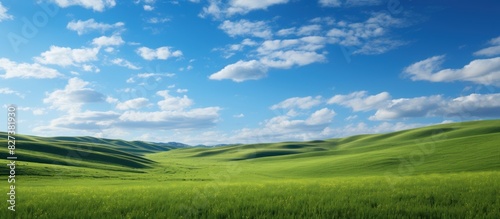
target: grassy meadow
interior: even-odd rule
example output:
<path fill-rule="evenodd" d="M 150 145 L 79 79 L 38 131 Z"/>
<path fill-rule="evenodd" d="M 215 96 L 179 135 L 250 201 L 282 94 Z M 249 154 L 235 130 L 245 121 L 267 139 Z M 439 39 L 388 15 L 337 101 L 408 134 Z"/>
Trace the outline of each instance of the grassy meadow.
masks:
<path fill-rule="evenodd" d="M 224 146 L 211 148 L 175 148 L 151 143 L 89 138 L 45 138 L 30 136 L 21 136 L 17 143 L 19 161 L 16 168 L 16 212 L 8 211 L 6 202 L 0 218 L 256 218 L 500 218 L 500 120 L 445 124 L 384 134 L 351 136 L 346 138 L 301 142 Z M 7 173 L 7 167 L 2 173 L 6 192 L 8 192 Z M 6 157 L 6 147 L 1 147 L 0 157 Z M 0 140 L 5 145 L 5 140 Z"/>

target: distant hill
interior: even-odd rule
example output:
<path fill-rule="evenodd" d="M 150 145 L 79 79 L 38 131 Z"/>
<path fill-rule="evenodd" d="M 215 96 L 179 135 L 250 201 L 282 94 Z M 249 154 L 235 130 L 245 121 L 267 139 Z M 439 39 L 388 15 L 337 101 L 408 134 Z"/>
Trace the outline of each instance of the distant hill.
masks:
<path fill-rule="evenodd" d="M 173 142 L 165 143 L 155 143 L 139 141 L 129 141 L 89 137 L 40 137 L 24 135 L 16 135 L 16 151 L 18 154 L 19 161 L 26 161 L 38 163 L 52 164 L 83 167 L 88 167 L 100 169 L 127 170 L 135 168 L 146 168 L 155 162 L 143 157 L 144 154 L 165 151 L 181 147 L 187 147 L 187 145 Z M 5 146 L 7 137 L 5 132 L 0 132 L 0 143 Z M 7 155 L 7 151 L 6 147 L 0 147 L 0 157 L 4 159 Z"/>
<path fill-rule="evenodd" d="M 49 171 L 55 172 L 64 170 L 71 174 L 78 170 L 84 171 L 87 175 L 100 170 L 108 170 L 132 172 L 148 172 L 147 170 L 170 172 L 178 172 L 208 171 L 215 166 L 223 166 L 227 164 L 238 164 L 242 169 L 242 174 L 290 177 L 326 177 L 351 175 L 410 174 L 500 170 L 500 120 L 487 120 L 445 124 L 431 126 L 383 134 L 371 134 L 331 139 L 302 142 L 286 142 L 242 145 L 192 146 L 174 142 L 164 143 L 157 143 L 86 137 L 41 137 L 22 135 L 17 135 L 16 151 L 20 161 L 25 161 L 26 165 L 19 169 L 19 173 L 34 174 L 45 174 Z M 0 147 L 0 159 L 7 157 L 7 147 Z M 0 133 L 0 144 L 6 145 L 6 133 Z"/>
<path fill-rule="evenodd" d="M 237 162 L 242 169 L 248 167 L 247 174 L 258 173 L 263 175 L 289 177 L 321 177 L 355 175 L 377 175 L 389 173 L 398 175 L 406 175 L 430 173 L 442 173 L 468 171 L 483 171 L 500 170 L 500 120 L 487 120 L 445 124 L 431 126 L 383 134 L 370 134 L 332 139 L 303 142 L 289 142 L 256 144 L 203 148 L 192 148 L 174 151 L 167 153 L 169 158 L 178 156 L 180 158 L 191 157 L 190 159 L 210 160 L 216 162 Z"/>

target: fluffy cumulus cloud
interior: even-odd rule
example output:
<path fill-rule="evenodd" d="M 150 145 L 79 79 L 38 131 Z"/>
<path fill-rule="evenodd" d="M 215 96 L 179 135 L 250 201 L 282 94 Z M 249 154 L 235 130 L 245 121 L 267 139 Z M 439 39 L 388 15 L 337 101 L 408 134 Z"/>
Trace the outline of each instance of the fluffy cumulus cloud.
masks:
<path fill-rule="evenodd" d="M 120 116 L 120 114 L 116 112 L 110 111 L 85 111 L 83 112 L 73 112 L 55 119 L 51 121 L 48 126 L 41 126 L 34 129 L 35 132 L 57 131 L 64 130 L 100 131 L 105 128 L 109 128 L 113 121 L 117 120 Z"/>
<path fill-rule="evenodd" d="M 495 56 L 500 55 L 500 37 L 498 37 L 490 40 L 488 44 L 489 44 L 489 47 L 482 49 L 474 53 L 474 55 L 481 56 Z"/>
<path fill-rule="evenodd" d="M 326 102 L 330 104 L 340 105 L 351 109 L 356 112 L 361 112 L 376 111 L 369 119 L 374 121 L 413 118 L 436 117 L 452 118 L 456 117 L 465 118 L 492 118 L 500 116 L 500 94 L 496 93 L 490 94 L 471 94 L 467 96 L 463 96 L 454 98 L 447 98 L 442 95 L 422 96 L 421 97 L 392 99 L 388 92 L 384 92 L 374 95 L 370 95 L 365 91 L 359 91 L 344 95 L 335 95 Z"/>
<path fill-rule="evenodd" d="M 102 12 L 103 11 L 107 8 L 111 8 L 115 6 L 116 4 L 115 0 L 51 0 L 55 3 L 60 7 L 65 8 L 71 6 L 79 6 L 96 11 Z"/>
<path fill-rule="evenodd" d="M 388 36 L 391 29 L 405 26 L 405 21 L 399 18 L 395 18 L 386 13 L 373 13 L 365 22 L 358 22 L 340 21 L 335 23 L 335 26 L 326 34 L 329 38 L 329 43 L 337 44 L 349 49 L 354 54 L 380 54 L 405 44 L 404 42 L 392 39 Z"/>
<path fill-rule="evenodd" d="M 71 78 L 68 82 L 64 89 L 60 89 L 49 93 L 46 93 L 46 97 L 43 102 L 50 105 L 50 108 L 68 112 L 72 113 L 79 112 L 84 104 L 88 103 L 105 102 L 105 97 L 102 93 L 98 92 L 93 89 L 88 87 L 90 83 L 81 79 L 77 78 Z"/>
<path fill-rule="evenodd" d="M 241 60 L 233 64 L 228 65 L 221 70 L 209 76 L 210 79 L 215 80 L 219 80 L 228 79 L 232 80 L 236 82 L 240 82 L 248 80 L 255 80 L 263 78 L 267 75 L 268 68 L 260 62 L 256 60 L 246 61 L 241 61 Z"/>
<path fill-rule="evenodd" d="M 252 22 L 244 19 L 234 22 L 227 20 L 222 23 L 222 24 L 218 27 L 229 35 L 233 37 L 238 36 L 250 36 L 264 38 L 269 38 L 273 35 L 271 31 L 267 24 L 263 21 Z"/>
<path fill-rule="evenodd" d="M 164 91 L 159 91 L 158 90 L 157 95 L 163 97 L 164 99 L 158 102 L 158 105 L 161 110 L 168 111 L 181 111 L 193 105 L 194 104 L 193 100 L 192 100 L 185 95 L 182 97 L 177 97 L 170 95 L 168 90 L 162 90 Z"/>
<path fill-rule="evenodd" d="M 322 103 L 322 98 L 321 96 L 311 97 L 313 96 L 309 96 L 305 97 L 295 97 L 289 98 L 279 103 L 272 106 L 271 105 L 271 109 L 275 110 L 276 109 L 292 109 L 296 108 L 303 109 L 309 109 L 313 107 L 317 106 Z"/>
<path fill-rule="evenodd" d="M 104 130 L 126 131 L 127 130 L 147 130 L 152 129 L 156 130 L 160 129 L 167 130 L 190 129 L 195 130 L 207 128 L 214 126 L 219 120 L 219 112 L 222 108 L 216 107 L 192 108 L 195 102 L 186 96 L 178 97 L 170 95 L 168 91 L 158 91 L 156 94 L 164 99 L 158 101 L 157 110 L 152 108 L 156 105 L 151 104 L 149 99 L 145 98 L 136 98 L 127 100 L 123 102 L 111 97 L 106 97 L 102 94 L 90 88 L 90 83 L 77 78 L 71 78 L 65 88 L 46 94 L 45 103 L 50 105 L 50 108 L 60 110 L 67 113 L 59 118 L 53 120 L 47 125 L 36 128 L 36 132 L 68 130 L 78 130 L 90 132 L 101 132 Z M 82 110 L 84 104 L 94 103 L 101 102 L 115 105 L 117 111 L 98 111 Z"/>
<path fill-rule="evenodd" d="M 372 120 L 385 120 L 418 117 L 449 117 L 472 118 L 490 118 L 500 116 L 500 94 L 472 94 L 452 99 L 447 99 L 440 95 L 409 98 L 394 99 L 387 105 L 378 109 L 374 115 L 369 118 Z"/>
<path fill-rule="evenodd" d="M 124 127 L 147 128 L 177 129 L 201 129 L 214 126 L 218 120 L 220 108 L 216 107 L 208 107 L 206 108 L 198 108 L 185 111 L 164 111 L 148 112 L 128 111 L 122 114 L 117 122 L 116 126 Z"/>
<path fill-rule="evenodd" d="M 209 5 L 204 7 L 202 12 L 200 14 L 201 17 L 213 16 L 215 18 L 219 18 L 232 16 L 238 14 L 246 14 L 252 11 L 257 10 L 264 10 L 274 5 L 284 4 L 289 2 L 289 0 L 230 0 L 226 1 L 218 0 L 209 0 Z"/>
<path fill-rule="evenodd" d="M 349 7 L 358 6 L 362 6 L 379 5 L 383 3 L 383 1 L 381 0 L 319 0 L 319 4 L 324 7 L 338 7 L 345 6 Z"/>
<path fill-rule="evenodd" d="M 119 46 L 125 43 L 121 37 L 122 36 L 116 35 L 110 36 L 112 37 L 103 36 L 93 39 L 92 44 L 95 46 L 99 47 L 114 46 Z"/>
<path fill-rule="evenodd" d="M 388 92 L 382 92 L 378 94 L 374 95 L 368 95 L 368 91 L 358 91 L 347 95 L 336 95 L 331 98 L 326 102 L 329 104 L 336 104 L 351 108 L 355 111 L 367 111 L 371 110 L 376 109 L 387 104 L 387 102 L 392 98 Z"/>
<path fill-rule="evenodd" d="M 123 29 L 125 24 L 122 22 L 118 22 L 113 24 L 109 24 L 97 22 L 93 19 L 89 19 L 85 21 L 80 20 L 76 21 L 72 21 L 67 24 L 67 29 L 75 31 L 80 35 L 84 34 L 89 32 L 96 31 L 104 32 L 108 30 L 112 30 L 119 31 Z"/>
<path fill-rule="evenodd" d="M 99 48 L 88 48 L 74 49 L 67 47 L 51 46 L 49 50 L 45 52 L 41 53 L 40 57 L 35 57 L 35 61 L 44 64 L 50 64 L 62 66 L 77 66 L 80 64 L 98 60 L 96 59 L 99 52 Z"/>
<path fill-rule="evenodd" d="M 251 129 L 247 128 L 236 131 L 233 136 L 228 138 L 235 142 L 271 142 L 297 140 L 301 141 L 304 140 L 309 140 L 328 137 L 326 136 L 331 133 L 326 133 L 336 114 L 333 110 L 327 108 L 323 108 L 313 112 L 305 118 L 297 118 L 297 115 L 289 115 L 291 114 L 277 116 L 267 120 L 262 123 L 262 127 Z"/>
<path fill-rule="evenodd" d="M 148 106 L 149 102 L 150 101 L 146 98 L 136 98 L 134 99 L 128 100 L 124 102 L 118 102 L 116 106 L 116 107 L 118 110 L 122 110 L 139 109 Z"/>
<path fill-rule="evenodd" d="M 148 60 L 153 60 L 157 59 L 162 60 L 167 60 L 168 58 L 175 57 L 180 57 L 183 55 L 181 50 L 173 50 L 172 51 L 170 47 L 160 47 L 156 49 L 152 49 L 147 47 L 141 47 L 136 50 L 136 51 L 138 55 L 140 55 L 143 59 Z"/>
<path fill-rule="evenodd" d="M 32 64 L 28 63 L 18 63 L 5 58 L 0 58 L 0 73 L 3 69 L 4 74 L 0 74 L 0 77 L 8 79 L 9 78 L 38 78 L 36 79 L 58 78 L 64 76 L 60 72 L 54 69 L 46 67 L 37 63 Z"/>
<path fill-rule="evenodd" d="M 500 57 L 485 59 L 479 59 L 471 61 L 470 63 L 459 69 L 442 69 L 441 65 L 444 62 L 445 56 L 436 56 L 417 62 L 407 67 L 404 71 L 405 74 L 409 76 L 412 80 L 417 81 L 445 82 L 462 81 L 472 82 L 478 84 L 487 85 L 500 86 Z"/>
<path fill-rule="evenodd" d="M 314 63 L 326 61 L 326 52 L 320 52 L 317 50 L 324 49 L 326 42 L 326 38 L 318 36 L 307 36 L 296 39 L 278 40 L 266 40 L 255 50 L 259 58 L 254 60 L 246 61 L 241 60 L 235 63 L 228 65 L 218 72 L 211 75 L 209 78 L 215 80 L 230 79 L 237 82 L 241 82 L 247 80 L 255 80 L 260 79 L 266 76 L 269 68 L 287 69 L 296 66 L 302 66 Z"/>
<path fill-rule="evenodd" d="M 4 20 L 9 20 L 13 19 L 13 16 L 7 13 L 7 8 L 4 7 L 0 1 L 0 22 Z"/>

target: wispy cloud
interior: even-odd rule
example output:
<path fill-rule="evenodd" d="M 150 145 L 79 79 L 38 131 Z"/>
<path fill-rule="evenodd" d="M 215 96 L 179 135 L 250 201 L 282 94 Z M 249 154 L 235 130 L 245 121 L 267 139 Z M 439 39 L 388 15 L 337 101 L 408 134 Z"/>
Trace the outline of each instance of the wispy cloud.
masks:
<path fill-rule="evenodd" d="M 112 24 L 101 23 L 97 22 L 93 19 L 89 19 L 85 21 L 80 20 L 76 21 L 72 21 L 67 24 L 67 29 L 75 31 L 80 35 L 93 31 L 99 31 L 102 33 L 108 30 L 114 30 L 117 32 L 119 32 L 123 30 L 125 25 L 123 22 L 119 22 Z"/>
<path fill-rule="evenodd" d="M 171 50 L 171 47 L 161 47 L 154 49 L 153 49 L 146 47 L 141 47 L 136 50 L 137 54 L 141 56 L 143 59 L 148 60 L 153 60 L 157 59 L 162 60 L 166 60 L 172 57 L 180 57 L 183 55 L 181 50 Z"/>
<path fill-rule="evenodd" d="M 500 55 L 500 37 L 497 37 L 492 39 L 488 42 L 489 46 L 489 47 L 482 49 L 474 53 L 474 55 L 479 56 L 490 56 L 488 57 Z"/>
<path fill-rule="evenodd" d="M 79 6 L 96 11 L 101 12 L 105 10 L 107 8 L 111 8 L 115 6 L 116 4 L 115 0 L 50 0 L 55 3 L 60 7 L 64 8 L 72 6 Z"/>
<path fill-rule="evenodd" d="M 1 2 L 0 3 L 0 22 L 6 20 L 12 20 L 13 18 L 13 16 L 7 13 L 8 9 L 3 6 Z"/>
<path fill-rule="evenodd" d="M 6 73 L 0 75 L 1 78 L 7 78 L 5 79 L 14 78 L 22 78 L 26 79 L 28 78 L 45 79 L 58 78 L 64 76 L 58 70 L 46 67 L 37 63 L 29 64 L 31 63 L 18 63 L 5 58 L 0 58 L 0 70 L 2 70 Z"/>
<path fill-rule="evenodd" d="M 459 81 L 472 82 L 478 84 L 500 86 L 500 57 L 498 57 L 487 59 L 479 59 L 471 61 L 470 63 L 459 69 L 442 69 L 441 65 L 442 65 L 445 59 L 444 55 L 436 56 L 417 62 L 409 66 L 404 70 L 404 74 L 410 77 L 414 81 L 448 82 Z"/>

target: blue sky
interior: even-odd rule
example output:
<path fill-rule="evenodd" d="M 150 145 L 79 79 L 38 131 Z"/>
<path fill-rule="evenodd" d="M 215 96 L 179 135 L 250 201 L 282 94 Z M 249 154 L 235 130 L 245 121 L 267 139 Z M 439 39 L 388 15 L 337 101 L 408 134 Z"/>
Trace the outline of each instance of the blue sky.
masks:
<path fill-rule="evenodd" d="M 494 1 L 454 1 L 453 5 L 442 1 L 375 0 L 147 0 L 126 1 L 106 0 L 42 0 L 33 2 L 2 0 L 0 6 L 0 93 L 2 108 L 15 103 L 19 109 L 19 133 L 46 136 L 91 136 L 160 142 L 176 141 L 191 144 L 249 143 L 323 139 L 366 133 L 381 133 L 439 123 L 498 118 L 500 114 L 500 30 L 498 26 L 500 2 Z M 6 124 L 6 116 L 0 116 L 0 122 Z"/>

